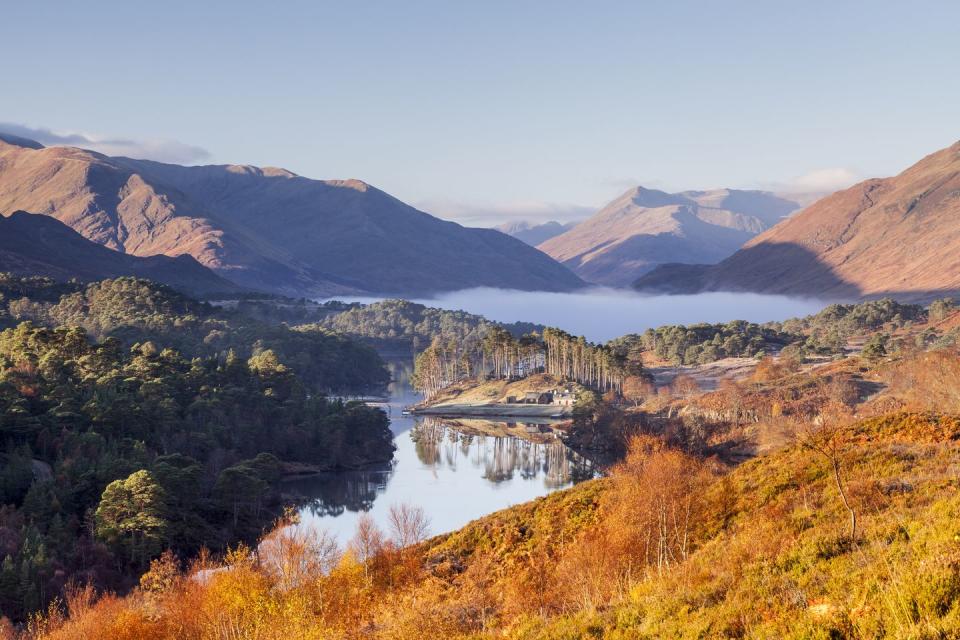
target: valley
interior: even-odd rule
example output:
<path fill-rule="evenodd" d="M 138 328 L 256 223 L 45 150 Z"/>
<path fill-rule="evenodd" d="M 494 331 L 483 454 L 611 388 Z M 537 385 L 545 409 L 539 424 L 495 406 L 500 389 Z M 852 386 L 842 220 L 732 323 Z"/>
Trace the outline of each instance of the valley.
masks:
<path fill-rule="evenodd" d="M 0 336 L 0 425 L 7 443 L 0 471 L 7 553 L 0 571 L 0 605 L 13 626 L 42 621 L 42 631 L 23 640 L 70 640 L 88 623 L 104 630 L 120 623 L 136 637 L 165 637 L 167 624 L 201 636 L 211 623 L 177 609 L 189 597 L 227 617 L 243 616 L 253 601 L 267 602 L 269 626 L 295 637 L 321 630 L 330 637 L 350 638 L 357 625 L 384 639 L 425 632 L 454 638 L 550 636 L 555 628 L 616 634 L 644 591 L 664 610 L 644 609 L 643 625 L 658 634 L 677 629 L 677 613 L 662 576 L 683 577 L 706 561 L 723 583 L 736 572 L 714 556 L 718 544 L 740 545 L 776 520 L 758 505 L 769 495 L 798 525 L 786 533 L 801 548 L 818 549 L 848 566 L 850 553 L 872 550 L 859 579 L 876 591 L 876 562 L 911 565 L 883 555 L 885 512 L 937 520 L 929 501 L 902 499 L 898 477 L 915 471 L 879 463 L 903 447 L 927 447 L 939 464 L 951 464 L 945 441 L 953 438 L 959 314 L 951 298 L 864 296 L 860 289 L 816 285 L 793 293 L 701 290 L 682 295 L 595 287 L 531 291 L 487 286 L 391 297 L 353 285 L 278 287 L 236 277 L 223 263 L 185 255 L 141 257 L 87 230 L 79 233 L 53 216 L 18 212 L 0 220 Z M 776 204 L 768 213 L 778 220 L 793 210 L 767 193 L 630 191 L 626 208 L 639 217 L 696 215 L 698 222 L 758 235 L 740 253 L 776 234 L 818 214 L 831 197 L 779 222 L 750 207 Z M 806 606 L 783 604 L 777 591 L 765 598 L 765 614 L 747 621 L 752 629 L 840 629 L 842 633 L 899 624 L 895 607 L 861 608 L 865 591 L 800 573 L 797 578 Z M 951 629 L 952 597 L 926 593 L 908 580 L 901 585 L 930 628 Z M 724 607 L 744 596 L 728 590 L 716 602 L 697 605 L 686 628 L 730 629 L 743 622 Z M 307 572 L 293 585 L 277 586 L 270 563 L 294 561 Z M 785 563 L 782 549 L 762 547 L 741 555 L 748 574 L 771 558 Z M 936 467 L 923 467 L 927 495 L 952 510 Z M 204 179 L 211 170 L 145 165 L 155 176 Z M 314 603 L 297 615 L 285 614 L 293 597 Z M 220 589 L 237 589 L 233 605 L 215 604 Z M 317 609 L 315 598 L 340 598 L 337 611 Z M 660 266 L 640 278 L 650 282 L 679 267 Z M 957 575 L 948 562 L 930 569 L 948 581 Z M 254 180 L 297 177 L 243 170 Z M 738 253 L 706 269 L 720 271 L 740 259 Z M 103 157 L 111 172 L 132 164 Z M 774 482 L 781 470 L 805 481 Z M 949 213 L 950 198 L 928 204 Z M 689 263 L 683 274 L 708 273 Z M 817 576 L 831 570 L 815 559 Z M 615 260 L 609 268 L 632 278 Z"/>
<path fill-rule="evenodd" d="M 228 2 L 9 3 L 2 11 L 7 59 L 0 133 L 0 640 L 944 640 L 960 638 L 960 173 L 958 3 L 672 3 Z"/>

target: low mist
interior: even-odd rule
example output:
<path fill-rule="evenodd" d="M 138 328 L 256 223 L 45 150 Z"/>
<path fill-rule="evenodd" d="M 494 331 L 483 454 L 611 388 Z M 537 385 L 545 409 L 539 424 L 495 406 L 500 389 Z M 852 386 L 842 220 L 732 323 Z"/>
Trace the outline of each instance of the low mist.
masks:
<path fill-rule="evenodd" d="M 448 309 L 459 309 L 501 322 L 527 321 L 557 327 L 576 335 L 582 335 L 592 342 L 604 342 L 620 336 L 667 324 L 692 324 L 700 322 L 724 322 L 737 319 L 758 322 L 774 321 L 816 313 L 829 303 L 821 300 L 749 293 L 715 292 L 686 295 L 651 295 L 619 289 L 595 288 L 572 293 L 534 292 L 488 288 L 476 288 L 435 295 L 430 298 L 410 298 L 416 302 Z M 384 298 L 337 298 L 369 304 Z"/>

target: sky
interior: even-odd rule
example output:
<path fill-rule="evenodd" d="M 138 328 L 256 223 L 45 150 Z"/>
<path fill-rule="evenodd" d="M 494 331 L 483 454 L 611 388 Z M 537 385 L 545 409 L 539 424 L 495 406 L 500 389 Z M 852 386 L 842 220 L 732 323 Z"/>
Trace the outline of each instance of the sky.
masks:
<path fill-rule="evenodd" d="M 0 1 L 0 129 L 33 135 L 42 142 L 90 147 L 108 153 L 186 163 L 227 163 L 281 166 L 311 178 L 359 178 L 429 212 L 476 226 L 517 218 L 567 220 L 583 217 L 634 185 L 671 190 L 729 187 L 806 191 L 833 190 L 865 177 L 890 175 L 960 138 L 960 37 L 960 3 L 943 1 L 667 2 L 397 1 L 147 2 Z"/>

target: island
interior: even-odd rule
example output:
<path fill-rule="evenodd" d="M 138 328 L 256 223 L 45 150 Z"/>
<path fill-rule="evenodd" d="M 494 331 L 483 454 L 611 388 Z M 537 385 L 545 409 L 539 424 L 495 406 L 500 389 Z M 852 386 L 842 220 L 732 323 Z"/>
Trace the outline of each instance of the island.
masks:
<path fill-rule="evenodd" d="M 584 386 L 551 374 L 541 373 L 517 379 L 464 379 L 445 388 L 428 399 L 408 409 L 412 414 L 452 417 L 551 418 L 560 419 L 572 417 L 574 405 L 579 394 L 585 390 Z"/>

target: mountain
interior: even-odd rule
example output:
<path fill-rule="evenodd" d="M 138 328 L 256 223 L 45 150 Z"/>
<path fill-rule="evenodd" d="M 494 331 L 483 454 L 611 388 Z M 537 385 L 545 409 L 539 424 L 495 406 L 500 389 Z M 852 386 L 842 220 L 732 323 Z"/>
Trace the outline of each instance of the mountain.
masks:
<path fill-rule="evenodd" d="M 926 157 L 894 178 L 868 180 L 823 199 L 746 243 L 742 249 L 715 266 L 668 265 L 650 273 L 636 283 L 639 288 L 675 292 L 711 290 L 749 291 L 834 298 L 855 298 L 891 295 L 904 299 L 924 300 L 960 292 L 960 142 Z"/>
<path fill-rule="evenodd" d="M 524 221 L 505 223 L 495 228 L 499 231 L 516 238 L 531 246 L 536 246 L 575 227 L 577 223 L 573 222 L 563 223 L 552 221 L 540 224 L 534 224 Z"/>
<path fill-rule="evenodd" d="M 60 280 L 75 278 L 88 281 L 127 276 L 138 276 L 168 285 L 182 291 L 198 295 L 237 292 L 240 287 L 218 276 L 186 254 L 176 257 L 159 256 L 139 257 L 123 254 L 90 241 L 60 222 L 50 217 L 18 211 L 7 217 L 0 216 L 0 272 L 10 272 L 19 275 L 41 275 Z"/>
<path fill-rule="evenodd" d="M 55 217 L 92 241 L 134 256 L 189 254 L 220 275 L 248 288 L 294 295 L 320 296 L 351 292 L 390 293 L 421 293 L 481 286 L 557 291 L 570 290 L 584 285 L 574 274 L 532 247 L 492 229 L 471 229 L 430 216 L 359 180 L 311 180 L 282 169 L 245 166 L 183 166 L 104 155 L 72 147 L 48 147 L 8 138 L 0 143 L 0 211 L 22 209 Z"/>
<path fill-rule="evenodd" d="M 766 192 L 722 189 L 707 191 L 690 191 L 674 194 L 638 187 L 628 191 L 607 205 L 592 217 L 566 232 L 541 243 L 538 248 L 569 267 L 586 281 L 611 286 L 628 286 L 643 274 L 664 263 L 715 263 L 730 255 L 752 237 L 770 227 L 800 207 L 797 203 Z"/>

